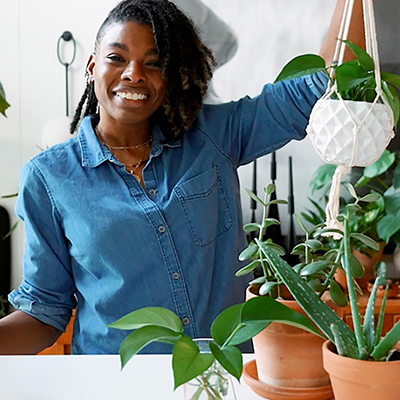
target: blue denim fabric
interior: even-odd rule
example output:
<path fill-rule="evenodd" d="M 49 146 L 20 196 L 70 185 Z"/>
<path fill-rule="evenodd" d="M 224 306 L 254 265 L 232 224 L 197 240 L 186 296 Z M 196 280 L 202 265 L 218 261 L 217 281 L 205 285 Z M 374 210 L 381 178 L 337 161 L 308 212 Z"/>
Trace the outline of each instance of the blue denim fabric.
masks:
<path fill-rule="evenodd" d="M 321 74 L 274 85 L 266 85 L 258 97 L 220 105 L 209 105 L 202 108 L 194 125 L 181 140 L 167 143 L 158 127 L 154 128 L 151 155 L 143 171 L 144 189 L 97 139 L 92 128 L 92 119 L 88 117 L 82 122 L 78 136 L 38 154 L 23 167 L 20 178 L 20 189 L 15 212 L 24 222 L 26 237 L 23 261 L 24 275 L 21 286 L 8 296 L 13 305 L 38 319 L 63 331 L 69 321 L 72 309 L 77 307 L 72 347 L 74 353 L 83 354 L 117 353 L 120 343 L 128 332 L 107 328 L 107 324 L 136 309 L 147 306 L 164 306 L 176 312 L 184 323 L 186 333 L 193 337 L 210 337 L 210 324 L 219 312 L 230 305 L 243 301 L 248 277 L 238 278 L 233 275 L 242 265 L 236 258 L 246 244 L 242 223 L 242 217 L 237 168 L 282 146 L 293 139 L 302 139 L 312 105 L 324 91 L 328 80 Z M 171 348 L 155 344 L 148 352 L 165 352 Z"/>

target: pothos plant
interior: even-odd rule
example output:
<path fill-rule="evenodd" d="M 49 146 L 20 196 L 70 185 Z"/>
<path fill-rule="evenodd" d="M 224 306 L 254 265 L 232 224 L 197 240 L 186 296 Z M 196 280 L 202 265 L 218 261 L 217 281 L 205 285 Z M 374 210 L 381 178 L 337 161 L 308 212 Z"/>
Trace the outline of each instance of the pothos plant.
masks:
<path fill-rule="evenodd" d="M 364 195 L 371 194 L 375 196 L 374 201 L 359 203 L 360 207 L 349 221 L 350 230 L 368 235 L 376 241 L 385 245 L 389 244 L 400 245 L 400 190 L 400 154 L 386 149 L 381 157 L 372 165 L 352 171 L 342 184 L 353 182 L 355 188 Z M 317 169 L 310 184 L 313 193 L 319 191 L 321 195 L 318 203 L 310 198 L 315 210 L 310 209 L 301 213 L 304 219 L 314 225 L 325 221 L 325 213 L 323 204 L 327 202 L 327 195 L 336 166 L 328 164 L 324 164 Z M 353 248 L 371 256 L 371 249 L 360 242 Z M 341 205 L 342 211 L 348 201 L 348 197 L 341 197 Z M 350 190 L 350 197 L 358 198 L 356 193 Z"/>
<path fill-rule="evenodd" d="M 384 263 L 381 267 L 379 276 L 376 280 L 368 302 L 363 320 L 357 300 L 356 286 L 351 261 L 352 256 L 351 239 L 356 234 L 350 231 L 349 221 L 359 207 L 357 203 L 348 204 L 345 209 L 345 213 L 340 216 L 344 226 L 341 249 L 341 263 L 346 275 L 351 312 L 354 326 L 354 331 L 349 328 L 315 293 L 298 275 L 289 265 L 260 241 L 256 240 L 257 244 L 271 267 L 283 282 L 296 300 L 314 323 L 335 346 L 338 354 L 346 357 L 365 360 L 382 360 L 389 359 L 393 348 L 400 338 L 400 321 L 396 323 L 390 331 L 381 339 L 388 288 L 386 291 L 382 301 L 378 318 L 375 322 L 374 312 L 377 289 L 379 285 L 386 284 Z"/>
<path fill-rule="evenodd" d="M 329 75 L 329 70 L 334 68 L 337 91 L 343 100 L 348 100 L 369 102 L 373 102 L 376 97 L 376 84 L 374 70 L 374 62 L 371 57 L 365 50 L 348 40 L 342 41 L 348 46 L 355 56 L 355 59 L 344 62 L 340 65 L 336 65 L 326 66 L 323 58 L 318 55 L 312 54 L 303 55 L 296 57 L 286 64 L 276 79 L 275 82 L 324 71 Z M 381 72 L 381 82 L 383 95 L 393 111 L 394 121 L 395 126 L 399 120 L 400 106 L 399 97 L 396 88 L 400 90 L 400 75 L 386 72 Z"/>

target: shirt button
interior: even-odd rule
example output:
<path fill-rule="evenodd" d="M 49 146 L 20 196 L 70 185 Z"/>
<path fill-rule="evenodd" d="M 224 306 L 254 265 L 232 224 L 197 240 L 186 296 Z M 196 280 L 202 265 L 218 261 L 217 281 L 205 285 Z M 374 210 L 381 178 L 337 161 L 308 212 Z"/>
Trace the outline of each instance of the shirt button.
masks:
<path fill-rule="evenodd" d="M 180 278 L 180 274 L 177 272 L 176 272 L 172 274 L 172 278 L 175 280 L 179 279 Z"/>
<path fill-rule="evenodd" d="M 182 321 L 184 325 L 188 325 L 190 323 L 190 319 L 188 317 L 184 317 L 182 320 Z"/>
<path fill-rule="evenodd" d="M 148 193 L 150 194 L 148 195 L 154 196 L 156 194 L 156 190 L 154 189 L 150 189 Z"/>
<path fill-rule="evenodd" d="M 164 233 L 166 229 L 164 226 L 159 226 L 158 230 L 160 233 Z"/>

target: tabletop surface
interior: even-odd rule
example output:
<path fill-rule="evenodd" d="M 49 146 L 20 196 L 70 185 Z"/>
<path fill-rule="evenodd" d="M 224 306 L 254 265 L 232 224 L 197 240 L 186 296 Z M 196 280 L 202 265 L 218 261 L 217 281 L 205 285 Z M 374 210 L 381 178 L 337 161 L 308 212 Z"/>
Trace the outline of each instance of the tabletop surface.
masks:
<path fill-rule="evenodd" d="M 131 360 L 121 372 L 119 355 L 71 356 L 0 356 L 0 400 L 103 400 L 128 399 L 137 400 L 141 399 L 184 400 L 182 387 L 173 392 L 173 380 L 170 355 L 138 355 Z M 239 384 L 236 379 L 232 379 L 237 400 L 259 400 L 263 398 L 253 392 L 243 381 Z M 244 354 L 244 362 L 249 361 L 255 357 L 251 354 Z M 232 393 L 227 400 L 236 400 Z"/>

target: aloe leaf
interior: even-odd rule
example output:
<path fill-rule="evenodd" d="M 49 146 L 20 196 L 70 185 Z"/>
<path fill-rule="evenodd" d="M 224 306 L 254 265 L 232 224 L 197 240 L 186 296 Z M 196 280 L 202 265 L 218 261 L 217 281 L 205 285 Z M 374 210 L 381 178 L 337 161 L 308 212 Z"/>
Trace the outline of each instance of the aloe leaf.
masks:
<path fill-rule="evenodd" d="M 140 328 L 148 325 L 163 327 L 170 329 L 176 332 L 182 332 L 182 322 L 176 314 L 166 308 L 160 307 L 144 307 L 128 314 L 116 321 L 108 325 L 108 327 L 124 330 L 131 330 Z"/>
<path fill-rule="evenodd" d="M 296 57 L 286 64 L 281 71 L 276 79 L 274 83 L 284 80 L 296 78 L 325 70 L 325 60 L 321 57 L 317 55 L 311 54 L 307 54 Z"/>
<path fill-rule="evenodd" d="M 389 352 L 396 344 L 400 339 L 400 320 L 396 322 L 396 323 L 380 342 L 374 349 L 371 355 L 375 360 L 380 360 L 386 357 Z"/>
<path fill-rule="evenodd" d="M 343 338 L 341 337 L 340 332 L 337 326 L 333 323 L 331 326 L 332 333 L 335 339 L 335 346 L 337 351 L 339 355 L 344 356 L 345 356 L 345 343 L 343 342 Z"/>
<path fill-rule="evenodd" d="M 367 350 L 369 354 L 372 352 L 375 342 L 374 314 L 375 308 L 376 296 L 379 284 L 379 279 L 376 279 L 374 283 L 373 288 L 371 292 L 368 300 L 366 309 L 364 319 L 363 331 L 366 342 Z"/>
<path fill-rule="evenodd" d="M 175 343 L 173 350 L 172 362 L 174 375 L 174 389 L 196 377 L 204 372 L 211 366 L 215 359 L 213 353 L 200 353 L 198 346 L 193 341 L 191 338 L 185 335 Z"/>
<path fill-rule="evenodd" d="M 121 362 L 121 368 L 124 368 L 128 361 L 143 348 L 154 341 L 162 341 L 165 343 L 173 343 L 182 338 L 182 334 L 164 327 L 156 326 L 144 326 L 136 330 L 125 337 L 120 346 L 119 350 Z"/>
<path fill-rule="evenodd" d="M 295 299 L 318 328 L 334 343 L 336 342 L 331 330 L 331 324 L 334 323 L 338 328 L 342 337 L 344 338 L 346 355 L 352 358 L 358 358 L 358 352 L 357 345 L 354 334 L 351 330 L 314 292 L 292 269 L 287 263 L 271 251 L 261 242 L 257 240 L 255 241 L 264 254 L 275 274 L 281 279 Z"/>
<path fill-rule="evenodd" d="M 223 348 L 219 348 L 214 342 L 210 342 L 209 346 L 211 351 L 214 356 L 224 369 L 237 379 L 239 382 L 242 372 L 243 362 L 242 353 L 237 347 L 233 346 L 227 346 Z"/>
<path fill-rule="evenodd" d="M 325 338 L 316 327 L 312 324 L 308 318 L 270 297 L 264 297 L 260 296 L 260 297 L 253 298 L 243 304 L 241 315 L 241 323 L 245 325 L 249 325 L 262 322 L 274 322 L 283 323 L 303 329 L 325 339 Z"/>
<path fill-rule="evenodd" d="M 381 304 L 381 306 L 376 327 L 375 334 L 375 339 L 374 346 L 378 345 L 379 342 L 382 335 L 383 326 L 385 313 L 386 303 L 389 289 L 389 285 L 387 285 L 385 289 L 385 291 Z"/>

